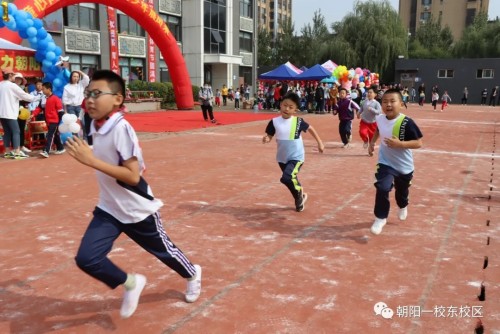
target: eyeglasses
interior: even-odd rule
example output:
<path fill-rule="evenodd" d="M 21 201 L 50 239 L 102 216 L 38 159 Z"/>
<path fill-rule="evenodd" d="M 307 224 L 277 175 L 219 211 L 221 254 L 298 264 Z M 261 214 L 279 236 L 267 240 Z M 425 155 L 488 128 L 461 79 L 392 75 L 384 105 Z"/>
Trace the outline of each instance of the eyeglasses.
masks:
<path fill-rule="evenodd" d="M 84 93 L 84 97 L 87 99 L 91 98 L 96 99 L 104 95 L 119 95 L 116 93 L 103 91 L 97 90 L 94 90 L 90 91 L 85 91 Z"/>

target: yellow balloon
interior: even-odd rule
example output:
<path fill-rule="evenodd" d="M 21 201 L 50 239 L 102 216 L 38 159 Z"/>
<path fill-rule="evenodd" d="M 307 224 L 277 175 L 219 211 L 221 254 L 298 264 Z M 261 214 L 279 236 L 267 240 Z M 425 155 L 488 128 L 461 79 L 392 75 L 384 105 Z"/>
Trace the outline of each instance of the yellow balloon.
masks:
<path fill-rule="evenodd" d="M 22 120 L 27 120 L 29 119 L 31 115 L 30 111 L 26 108 L 20 108 L 20 110 L 18 118 Z"/>

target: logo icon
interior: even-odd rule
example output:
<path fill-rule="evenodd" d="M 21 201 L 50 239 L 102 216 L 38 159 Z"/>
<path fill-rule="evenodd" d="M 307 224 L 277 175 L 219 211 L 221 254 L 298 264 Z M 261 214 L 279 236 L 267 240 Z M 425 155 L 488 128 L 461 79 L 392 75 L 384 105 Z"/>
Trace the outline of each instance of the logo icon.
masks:
<path fill-rule="evenodd" d="M 375 315 L 381 315 L 383 318 L 388 319 L 392 319 L 394 312 L 392 309 L 388 307 L 386 303 L 382 302 L 377 302 L 374 306 L 373 310 L 374 308 Z"/>

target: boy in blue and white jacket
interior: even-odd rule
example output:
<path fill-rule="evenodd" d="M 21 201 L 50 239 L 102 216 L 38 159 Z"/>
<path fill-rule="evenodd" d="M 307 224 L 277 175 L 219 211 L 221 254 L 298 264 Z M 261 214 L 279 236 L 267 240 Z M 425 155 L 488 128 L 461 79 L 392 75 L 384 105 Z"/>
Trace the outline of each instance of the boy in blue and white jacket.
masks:
<path fill-rule="evenodd" d="M 305 157 L 304 146 L 300 132 L 310 132 L 317 143 L 319 152 L 323 152 L 324 146 L 319 136 L 313 127 L 308 124 L 303 118 L 294 116 L 300 105 L 300 100 L 297 94 L 289 91 L 284 97 L 280 105 L 280 110 L 281 116 L 272 119 L 267 125 L 263 139 L 263 143 L 269 143 L 275 135 L 278 147 L 277 152 L 277 160 L 283 173 L 280 180 L 290 191 L 295 200 L 296 211 L 300 212 L 304 210 L 308 195 L 304 193 L 303 188 L 298 180 L 297 176 L 304 162 Z"/>

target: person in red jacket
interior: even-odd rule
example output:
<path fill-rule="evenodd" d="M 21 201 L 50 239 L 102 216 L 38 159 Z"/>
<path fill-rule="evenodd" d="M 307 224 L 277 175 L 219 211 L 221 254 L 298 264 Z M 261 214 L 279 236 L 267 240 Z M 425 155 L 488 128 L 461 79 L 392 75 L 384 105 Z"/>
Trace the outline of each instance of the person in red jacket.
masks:
<path fill-rule="evenodd" d="M 49 81 L 42 84 L 42 93 L 46 96 L 45 113 L 45 121 L 48 127 L 47 140 L 44 150 L 39 154 L 45 158 L 49 158 L 50 149 L 54 142 L 56 146 L 56 150 L 55 154 L 61 154 L 65 152 L 65 150 L 60 138 L 59 134 L 58 127 L 60 121 L 59 116 L 59 112 L 64 110 L 61 99 L 57 96 L 52 93 L 52 85 Z M 31 117 L 36 117 L 35 112 Z"/>

